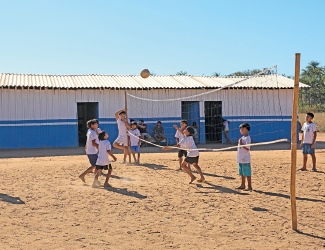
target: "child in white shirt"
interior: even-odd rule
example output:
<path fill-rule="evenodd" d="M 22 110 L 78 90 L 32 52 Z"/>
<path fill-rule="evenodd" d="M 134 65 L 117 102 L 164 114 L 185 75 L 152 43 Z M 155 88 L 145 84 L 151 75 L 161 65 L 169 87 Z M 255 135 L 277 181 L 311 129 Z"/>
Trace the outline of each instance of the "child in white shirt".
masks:
<path fill-rule="evenodd" d="M 313 166 L 312 172 L 313 171 L 317 171 L 316 167 L 315 146 L 316 139 L 317 135 L 315 122 L 314 124 L 312 121 L 313 117 L 314 119 L 314 114 L 312 113 L 307 113 L 306 116 L 306 121 L 301 129 L 303 132 L 301 143 L 300 145 L 302 149 L 303 157 L 303 167 L 299 170 L 303 171 L 307 171 L 306 167 L 308 154 L 310 154 L 312 158 Z"/>
<path fill-rule="evenodd" d="M 232 143 L 232 141 L 230 140 L 228 135 L 229 131 L 229 123 L 231 122 L 225 119 L 223 119 L 223 123 L 225 134 L 226 142 L 227 144 L 229 140 L 229 143 Z"/>
<path fill-rule="evenodd" d="M 251 163 L 250 150 L 250 146 L 245 146 L 243 147 L 239 147 L 237 151 L 237 162 L 239 165 L 239 175 L 241 176 L 242 184 L 236 189 L 245 189 L 245 178 L 247 178 L 248 186 L 248 190 L 252 190 L 251 179 Z M 251 128 L 249 124 L 248 123 L 244 123 L 239 126 L 240 130 L 240 132 L 243 136 L 243 137 L 239 139 L 239 144 L 237 145 L 242 145 L 251 144 L 251 139 L 249 135 L 250 128 Z"/>
<path fill-rule="evenodd" d="M 98 180 L 98 178 L 101 174 L 103 169 L 108 171 L 105 182 L 104 187 L 111 187 L 111 186 L 108 182 L 112 172 L 112 167 L 109 159 L 109 155 L 114 159 L 112 160 L 116 161 L 116 157 L 111 153 L 111 145 L 109 141 L 107 140 L 108 136 L 108 135 L 105 131 L 101 131 L 98 136 L 99 142 L 99 151 L 98 158 L 96 162 L 96 167 L 97 173 L 96 173 L 92 187 L 98 187 L 100 184 Z"/>
<path fill-rule="evenodd" d="M 201 178 L 197 181 L 202 183 L 205 179 L 202 172 L 200 167 L 198 166 L 199 156 L 199 151 L 197 150 L 187 150 L 187 155 L 184 161 L 181 166 L 191 178 L 190 184 L 197 178 L 192 174 L 191 170 L 187 165 L 193 164 L 194 168 L 197 170 Z M 184 133 L 185 137 L 175 146 L 173 147 L 180 147 L 186 149 L 197 149 L 193 138 L 194 132 L 195 134 L 194 128 L 189 126 L 185 129 Z M 174 148 L 168 147 L 163 147 L 163 150 L 170 150 Z"/>
<path fill-rule="evenodd" d="M 137 124 L 136 122 L 132 122 L 131 125 L 131 129 L 128 131 L 131 144 L 131 151 L 134 158 L 135 163 L 140 163 L 140 145 L 141 143 L 139 138 L 141 138 L 141 134 L 139 130 L 137 128 Z M 138 154 L 138 159 L 136 159 L 135 152 L 139 153 Z"/>
<path fill-rule="evenodd" d="M 185 133 L 186 129 L 186 128 L 188 124 L 187 120 L 181 120 L 180 126 L 182 126 L 179 129 L 177 125 L 173 125 L 176 129 L 177 130 L 175 135 L 177 144 L 185 137 L 184 131 Z M 179 167 L 180 171 L 182 169 L 183 157 L 187 157 L 187 152 L 188 151 L 179 149 L 178 153 L 179 163 Z M 190 164 L 188 164 L 188 167 L 190 167 Z"/>

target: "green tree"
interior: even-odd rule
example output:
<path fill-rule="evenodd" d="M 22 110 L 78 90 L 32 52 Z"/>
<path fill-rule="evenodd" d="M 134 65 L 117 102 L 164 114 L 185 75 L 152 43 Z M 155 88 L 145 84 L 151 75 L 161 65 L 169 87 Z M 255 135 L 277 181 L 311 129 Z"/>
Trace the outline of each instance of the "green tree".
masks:
<path fill-rule="evenodd" d="M 309 106 L 316 105 L 316 109 L 325 109 L 325 67 L 320 66 L 320 63 L 316 61 L 311 61 L 301 73 L 300 82 L 304 83 L 310 86 L 310 88 L 305 88 L 301 89 L 300 94 L 300 106 L 309 105 Z"/>
<path fill-rule="evenodd" d="M 213 77 L 217 77 L 221 76 L 221 73 L 214 72 L 212 75 Z"/>
<path fill-rule="evenodd" d="M 266 69 L 265 67 L 263 70 L 257 69 L 250 70 L 238 71 L 230 74 L 227 76 L 251 76 L 256 74 Z M 260 75 L 270 75 L 275 73 L 275 71 L 273 70 L 269 70 L 267 71 Z"/>
<path fill-rule="evenodd" d="M 187 71 L 182 72 L 184 71 L 180 71 L 175 74 L 177 75 L 187 75 L 188 74 Z"/>

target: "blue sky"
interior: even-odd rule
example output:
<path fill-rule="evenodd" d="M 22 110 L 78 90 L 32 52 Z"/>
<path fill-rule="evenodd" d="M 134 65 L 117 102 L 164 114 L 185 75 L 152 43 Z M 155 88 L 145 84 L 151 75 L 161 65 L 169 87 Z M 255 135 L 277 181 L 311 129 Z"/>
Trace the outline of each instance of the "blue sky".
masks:
<path fill-rule="evenodd" d="M 301 1 L 297 0 L 267 1 L 184 1 L 180 0 L 168 1 L 121 1 L 101 1 L 97 0 L 87 1 L 78 0 L 16 1 L 0 0 L 1 11 L 0 20 L 0 72 L 15 73 L 56 74 L 138 74 L 144 67 L 160 75 L 173 74 L 181 70 L 193 75 L 210 75 L 214 72 L 226 74 L 241 70 L 270 67 L 283 61 L 297 52 L 301 53 L 301 68 L 303 68 L 313 59 L 325 66 L 325 20 L 324 15 L 325 1 Z M 278 72 L 293 76 L 294 68 L 294 57 L 292 57 L 278 66 Z"/>

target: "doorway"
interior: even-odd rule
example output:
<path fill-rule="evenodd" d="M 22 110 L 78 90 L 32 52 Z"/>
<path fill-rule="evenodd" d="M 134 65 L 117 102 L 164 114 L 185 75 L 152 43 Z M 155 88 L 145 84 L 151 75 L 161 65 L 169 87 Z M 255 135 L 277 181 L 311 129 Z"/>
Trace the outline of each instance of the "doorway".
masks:
<path fill-rule="evenodd" d="M 182 101 L 182 119 L 184 119 L 188 121 L 188 126 L 194 126 L 196 124 L 199 128 L 200 122 L 200 118 L 199 101 Z M 198 136 L 197 141 L 200 142 L 200 133 L 198 133 Z M 194 125 L 193 124 L 194 122 Z"/>
<path fill-rule="evenodd" d="M 223 129 L 222 114 L 222 102 L 220 101 L 205 101 L 205 126 L 206 142 L 222 142 L 222 133 Z"/>
<path fill-rule="evenodd" d="M 86 137 L 88 129 L 87 126 L 87 121 L 93 119 L 98 119 L 98 103 L 96 102 L 88 102 L 84 103 L 77 103 L 78 123 L 78 130 L 79 146 L 83 148 L 86 144 Z"/>

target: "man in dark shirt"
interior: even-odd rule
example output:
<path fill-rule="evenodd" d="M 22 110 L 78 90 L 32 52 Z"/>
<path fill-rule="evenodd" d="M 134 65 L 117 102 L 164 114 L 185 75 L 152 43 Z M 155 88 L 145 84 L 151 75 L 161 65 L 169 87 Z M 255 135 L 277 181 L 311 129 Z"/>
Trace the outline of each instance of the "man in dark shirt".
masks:
<path fill-rule="evenodd" d="M 164 132 L 164 128 L 161 125 L 161 121 L 158 121 L 156 126 L 154 128 L 154 137 L 158 144 L 160 145 L 161 141 L 163 141 L 165 138 Z"/>
<path fill-rule="evenodd" d="M 147 129 L 147 125 L 145 123 L 144 125 L 144 120 L 140 119 L 142 120 L 139 120 L 139 123 L 138 128 L 140 132 L 141 136 L 141 139 L 143 139 L 147 141 L 150 141 L 151 137 L 147 132 L 146 129 Z M 143 144 L 141 145 L 147 146 L 147 143 Z"/>

